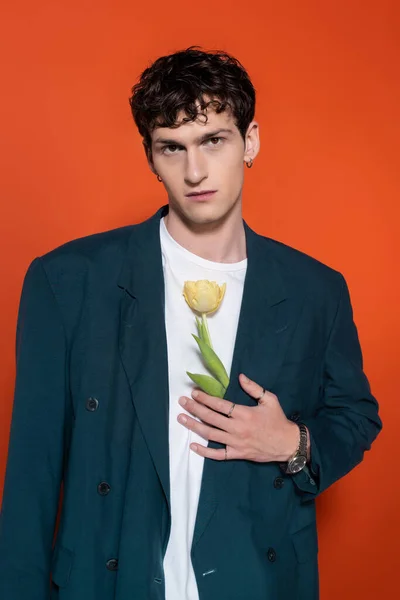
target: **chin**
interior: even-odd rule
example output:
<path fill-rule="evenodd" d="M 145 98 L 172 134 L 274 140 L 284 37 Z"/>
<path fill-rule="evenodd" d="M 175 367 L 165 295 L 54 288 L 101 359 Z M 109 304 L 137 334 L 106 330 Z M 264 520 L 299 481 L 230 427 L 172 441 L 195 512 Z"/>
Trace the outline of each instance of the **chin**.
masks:
<path fill-rule="evenodd" d="M 199 225 L 223 221 L 232 211 L 236 203 L 232 204 L 226 203 L 222 203 L 220 199 L 215 199 L 210 201 L 194 202 L 185 197 L 183 200 L 178 202 L 170 199 L 170 208 L 182 216 L 180 217 L 187 221 Z"/>
<path fill-rule="evenodd" d="M 184 205 L 185 214 L 190 214 L 197 215 L 200 219 L 203 214 L 204 217 L 218 214 L 222 212 L 225 212 L 226 208 L 219 203 L 212 201 L 200 201 L 196 202 L 190 201 Z"/>
<path fill-rule="evenodd" d="M 198 210 L 197 211 L 193 211 L 187 216 L 188 220 L 194 224 L 201 225 L 205 225 L 215 223 L 221 223 L 225 220 L 228 215 L 228 210 L 224 209 L 217 210 L 215 207 L 210 209 L 203 212 Z"/>

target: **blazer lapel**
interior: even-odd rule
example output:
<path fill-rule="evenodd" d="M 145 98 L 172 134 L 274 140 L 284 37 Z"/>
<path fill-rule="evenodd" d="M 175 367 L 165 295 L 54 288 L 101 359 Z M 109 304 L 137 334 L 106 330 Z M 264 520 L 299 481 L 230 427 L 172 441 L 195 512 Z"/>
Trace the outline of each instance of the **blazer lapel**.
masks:
<path fill-rule="evenodd" d="M 239 382 L 238 376 L 242 372 L 268 390 L 272 389 L 289 342 L 298 322 L 303 304 L 303 298 L 290 293 L 290 287 L 285 280 L 285 271 L 274 256 L 273 246 L 274 242 L 254 232 L 244 221 L 248 262 L 230 375 L 230 382 L 225 394 L 224 398 L 243 405 L 256 406 L 256 401 L 245 393 Z M 236 461 L 216 461 L 205 458 L 203 474 L 192 548 L 197 544 L 216 509 L 222 493 L 233 470 Z M 208 447 L 224 448 L 220 443 L 210 441 Z"/>
<path fill-rule="evenodd" d="M 164 309 L 165 304 L 164 291 L 164 282 L 159 227 L 161 217 L 166 213 L 167 204 L 161 208 L 149 219 L 134 226 L 130 238 L 127 256 L 119 276 L 118 284 L 124 291 L 120 308 L 120 320 L 119 343 L 122 362 L 131 388 L 133 404 L 163 489 L 169 507 L 170 505 L 169 457 L 168 435 L 169 391 L 166 335 Z"/>
<path fill-rule="evenodd" d="M 134 226 L 130 239 L 126 259 L 118 279 L 118 285 L 125 291 L 121 301 L 120 324 L 120 347 L 121 357 L 132 392 L 132 401 L 168 503 L 170 508 L 169 451 L 169 393 L 167 343 L 165 325 L 165 309 L 164 280 L 159 232 L 160 219 L 168 213 L 168 205 L 164 205 L 149 219 Z M 257 402 L 248 396 L 241 387 L 237 376 L 243 372 L 268 390 L 272 388 L 289 342 L 297 324 L 303 304 L 303 298 L 293 294 L 287 281 L 285 271 L 275 257 L 273 246 L 274 242 L 256 233 L 244 222 L 248 263 L 233 355 L 229 384 L 224 397 L 239 404 L 255 406 Z M 235 461 L 216 461 L 205 459 L 192 547 L 196 545 L 213 515 L 233 469 Z M 209 447 L 219 448 L 223 446 L 215 442 L 209 442 Z"/>

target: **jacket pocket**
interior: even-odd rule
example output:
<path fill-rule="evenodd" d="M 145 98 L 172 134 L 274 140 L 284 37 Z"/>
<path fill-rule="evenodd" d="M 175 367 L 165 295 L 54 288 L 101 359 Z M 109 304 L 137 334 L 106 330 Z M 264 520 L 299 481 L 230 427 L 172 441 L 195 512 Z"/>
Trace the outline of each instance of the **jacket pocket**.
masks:
<path fill-rule="evenodd" d="M 291 535 L 298 563 L 304 563 L 311 559 L 315 559 L 318 552 L 318 539 L 316 522 L 313 522 Z"/>
<path fill-rule="evenodd" d="M 65 587 L 68 583 L 72 568 L 74 557 L 74 552 L 60 545 L 54 549 L 52 558 L 51 569 L 51 575 L 53 583 L 60 587 Z"/>

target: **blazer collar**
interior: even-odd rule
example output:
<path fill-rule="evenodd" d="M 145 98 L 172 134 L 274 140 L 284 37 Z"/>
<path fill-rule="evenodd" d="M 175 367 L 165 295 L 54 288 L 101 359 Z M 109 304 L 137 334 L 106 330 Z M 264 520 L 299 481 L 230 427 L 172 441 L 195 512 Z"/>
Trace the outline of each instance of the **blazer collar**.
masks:
<path fill-rule="evenodd" d="M 160 220 L 169 212 L 169 204 L 161 206 L 149 219 L 133 226 L 133 230 L 129 240 L 127 254 L 118 279 L 118 285 L 135 298 L 146 295 L 145 283 L 156 284 L 156 290 L 159 295 L 164 286 L 162 264 L 161 245 L 159 233 Z M 287 298 L 287 290 L 277 262 L 274 257 L 270 244 L 271 240 L 256 233 L 243 219 L 246 241 L 246 249 L 248 261 L 245 283 L 246 296 L 261 296 L 265 306 L 272 306 Z M 251 282 L 251 290 L 246 289 L 247 282 Z"/>

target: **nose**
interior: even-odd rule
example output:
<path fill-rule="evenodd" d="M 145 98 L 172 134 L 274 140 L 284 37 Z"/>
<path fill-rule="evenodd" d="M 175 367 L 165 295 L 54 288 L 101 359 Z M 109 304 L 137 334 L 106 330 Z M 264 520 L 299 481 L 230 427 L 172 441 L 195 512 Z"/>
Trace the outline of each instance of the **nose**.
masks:
<path fill-rule="evenodd" d="M 200 149 L 195 148 L 188 150 L 186 155 L 185 172 L 185 182 L 190 185 L 194 185 L 198 184 L 206 178 L 208 174 L 207 169 L 207 164 L 206 157 L 201 153 Z"/>

